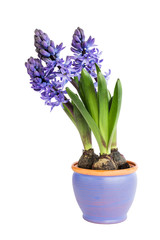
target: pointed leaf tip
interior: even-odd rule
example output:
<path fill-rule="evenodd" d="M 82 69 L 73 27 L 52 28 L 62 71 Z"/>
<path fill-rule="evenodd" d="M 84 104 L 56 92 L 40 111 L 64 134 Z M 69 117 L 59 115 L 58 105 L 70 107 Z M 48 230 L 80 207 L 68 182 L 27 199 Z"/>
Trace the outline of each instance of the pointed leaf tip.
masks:
<path fill-rule="evenodd" d="M 95 63 L 97 74 L 100 72 L 101 72 L 100 68 L 97 63 Z"/>

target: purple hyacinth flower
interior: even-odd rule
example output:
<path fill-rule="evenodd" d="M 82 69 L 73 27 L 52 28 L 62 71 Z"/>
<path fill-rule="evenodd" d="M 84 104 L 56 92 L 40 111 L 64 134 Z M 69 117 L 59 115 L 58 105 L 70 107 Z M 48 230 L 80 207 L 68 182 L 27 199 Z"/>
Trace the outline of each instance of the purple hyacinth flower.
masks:
<path fill-rule="evenodd" d="M 83 51 L 85 42 L 85 38 L 84 31 L 80 28 L 78 27 L 75 31 L 73 35 L 72 43 L 72 47 L 71 50 L 76 53 L 81 53 Z"/>
<path fill-rule="evenodd" d="M 32 57 L 30 57 L 26 63 L 25 64 L 25 65 L 27 69 L 27 71 L 31 78 L 34 77 L 38 77 L 36 76 L 43 77 L 44 77 L 43 66 L 40 60 L 39 59 L 35 59 Z"/>
<path fill-rule="evenodd" d="M 95 48 L 95 39 L 90 36 L 86 42 L 84 32 L 81 28 L 78 27 L 75 31 L 73 35 L 71 51 L 74 53 L 73 60 L 73 70 L 75 71 L 75 75 L 79 77 L 80 79 L 80 76 L 82 68 L 84 68 L 89 72 L 92 77 L 96 78 L 96 72 L 95 63 L 98 64 L 99 67 L 101 67 L 101 62 L 104 60 L 100 59 L 101 53 L 98 49 L 99 48 Z"/>
<path fill-rule="evenodd" d="M 74 77 L 74 73 L 72 66 L 72 58 L 68 57 L 67 57 L 65 62 L 63 59 L 58 59 L 56 63 L 52 61 L 50 61 L 48 62 L 46 68 L 45 66 L 46 77 L 49 79 L 54 79 L 54 81 L 59 82 L 61 85 L 61 87 L 65 87 L 63 86 L 69 81 L 71 81 L 71 78 Z"/>
<path fill-rule="evenodd" d="M 30 57 L 26 63 L 25 64 L 25 65 L 27 69 L 27 71 L 31 78 L 30 81 L 31 85 L 32 83 L 32 88 L 36 91 L 40 91 L 47 85 L 49 81 L 46 78 L 45 80 L 45 75 L 43 66 L 40 59 L 36 59 L 32 57 Z"/>
<path fill-rule="evenodd" d="M 56 70 L 54 65 L 53 70 L 55 71 L 48 71 L 47 67 L 43 67 L 43 66 L 40 59 L 35 59 L 31 57 L 28 60 L 25 64 L 27 71 L 30 76 L 30 83 L 32 84 L 32 88 L 36 91 L 42 92 L 41 93 L 41 98 L 46 101 L 44 102 L 48 105 L 51 106 L 51 110 L 56 106 L 62 105 L 62 103 L 66 103 L 68 101 L 65 96 L 66 91 L 64 89 L 65 84 L 69 81 L 71 61 L 67 58 L 65 62 L 64 63 L 63 59 L 59 60 L 57 65 L 58 65 L 57 69 Z"/>
<path fill-rule="evenodd" d="M 68 101 L 68 99 L 66 99 L 64 93 L 65 95 L 66 91 L 60 88 L 61 89 L 56 89 L 55 87 L 55 83 L 54 81 L 50 83 L 41 93 L 41 97 L 44 101 L 45 99 L 45 104 L 49 105 L 50 107 L 51 105 L 51 112 L 52 110 L 55 106 L 58 106 L 62 104 L 63 103 L 69 102 Z"/>
<path fill-rule="evenodd" d="M 78 55 L 83 55 L 85 54 L 87 50 L 89 50 L 90 47 L 94 47 L 95 45 L 94 46 L 95 39 L 90 36 L 87 41 L 85 41 L 85 37 L 83 29 L 82 29 L 78 27 L 75 31 L 73 35 L 72 44 L 71 50 L 76 54 L 74 55 L 80 54 Z"/>
<path fill-rule="evenodd" d="M 60 61 L 57 63 L 57 67 L 58 69 L 56 73 L 57 77 L 59 77 L 61 80 L 62 81 L 64 82 L 64 86 L 68 81 L 71 81 L 71 78 L 74 77 L 74 73 L 76 72 L 73 71 L 72 64 L 72 60 L 69 56 L 68 58 L 67 56 L 66 61 Z"/>
<path fill-rule="evenodd" d="M 65 103 L 69 101 L 67 100 L 65 96 L 66 92 L 64 89 L 65 86 L 67 82 L 71 80 L 72 72 L 72 62 L 70 58 L 68 57 L 67 57 L 65 62 L 63 59 L 59 59 L 57 62 L 56 66 L 52 65 L 51 61 L 50 63 L 45 69 L 47 74 L 46 75 L 47 79 L 51 78 L 50 80 L 50 84 L 48 84 L 46 88 L 41 92 L 41 97 L 44 101 L 45 99 L 45 104 L 51 106 L 51 110 L 56 106 L 62 105 L 62 103 Z"/>
<path fill-rule="evenodd" d="M 54 42 L 48 37 L 48 35 L 41 30 L 36 29 L 35 32 L 34 39 L 34 43 L 36 48 L 36 52 L 38 53 L 39 58 L 47 62 L 50 60 L 55 61 L 59 58 L 60 53 L 64 48 L 62 43 L 59 45 L 55 46 Z"/>

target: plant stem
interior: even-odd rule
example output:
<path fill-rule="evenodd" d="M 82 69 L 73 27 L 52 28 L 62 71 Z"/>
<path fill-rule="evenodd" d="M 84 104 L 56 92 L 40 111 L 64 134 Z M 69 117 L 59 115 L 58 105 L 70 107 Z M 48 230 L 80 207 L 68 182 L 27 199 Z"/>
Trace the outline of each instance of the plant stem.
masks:
<path fill-rule="evenodd" d="M 76 89 L 78 92 L 78 85 L 74 79 L 72 77 L 71 79 L 71 83 Z"/>
<path fill-rule="evenodd" d="M 65 97 L 65 100 L 68 100 L 66 103 L 63 103 L 68 109 L 71 113 L 73 116 L 73 107 L 72 103 Z"/>

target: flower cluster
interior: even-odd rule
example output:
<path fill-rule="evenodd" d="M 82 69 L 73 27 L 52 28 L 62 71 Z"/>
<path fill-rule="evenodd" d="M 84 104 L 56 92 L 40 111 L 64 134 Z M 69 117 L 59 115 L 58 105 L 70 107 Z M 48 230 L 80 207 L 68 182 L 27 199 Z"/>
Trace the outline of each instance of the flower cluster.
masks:
<path fill-rule="evenodd" d="M 81 28 L 78 27 L 75 31 L 73 36 L 72 43 L 71 51 L 74 53 L 73 60 L 73 69 L 74 69 L 77 76 L 80 77 L 80 75 L 82 68 L 87 68 L 85 69 L 89 72 L 91 76 L 95 78 L 96 77 L 95 68 L 95 63 L 99 65 L 100 68 L 101 66 L 101 62 L 104 60 L 100 59 L 101 53 L 96 47 L 95 49 L 95 39 L 90 36 L 86 42 L 84 32 Z"/>
<path fill-rule="evenodd" d="M 71 63 L 68 58 L 66 61 L 59 58 L 61 52 L 64 48 L 62 43 L 56 46 L 53 41 L 49 39 L 48 35 L 40 30 L 36 29 L 34 38 L 35 42 L 36 51 L 38 54 L 39 59 L 34 58 L 30 57 L 25 64 L 27 71 L 30 76 L 30 83 L 32 84 L 32 88 L 36 91 L 38 91 L 41 93 L 41 97 L 47 105 L 51 106 L 51 111 L 55 105 L 57 106 L 68 101 L 65 96 L 66 91 L 63 89 L 66 83 L 68 82 L 70 78 L 69 73 L 70 75 L 70 69 Z M 42 59 L 46 65 L 44 67 L 42 64 Z"/>
<path fill-rule="evenodd" d="M 36 91 L 40 91 L 46 87 L 49 82 L 46 78 L 45 80 L 44 73 L 44 71 L 43 66 L 40 59 L 35 59 L 32 57 L 30 57 L 26 63 L 25 64 L 25 65 L 27 69 L 27 71 L 31 78 L 30 81 L 31 81 L 30 83 L 32 84 L 32 88 Z"/>
<path fill-rule="evenodd" d="M 59 89 L 54 87 L 58 85 L 53 81 L 47 86 L 46 87 L 43 91 L 42 90 L 41 97 L 44 101 L 45 99 L 45 103 L 50 106 L 51 106 L 51 111 L 55 106 L 59 106 L 61 103 L 65 103 L 68 102 L 68 99 L 66 99 L 64 93 L 65 95 L 66 91 L 61 89 L 61 85 Z"/>
<path fill-rule="evenodd" d="M 52 110 L 54 106 L 58 106 L 62 103 L 68 102 L 67 101 L 64 95 L 66 93 L 63 89 L 64 85 L 64 82 L 57 79 L 58 74 L 51 74 L 53 75 L 46 74 L 45 68 L 43 66 L 40 59 L 35 59 L 31 57 L 28 60 L 25 64 L 27 71 L 31 78 L 30 81 L 31 85 L 32 83 L 32 88 L 36 91 L 40 91 L 41 93 L 41 98 L 46 101 L 45 102 L 46 104 L 51 106 L 51 110 Z"/>
<path fill-rule="evenodd" d="M 36 29 L 35 32 L 34 38 L 35 42 L 34 43 L 36 48 L 36 52 L 38 53 L 39 58 L 47 62 L 50 60 L 56 63 L 56 60 L 59 59 L 60 52 L 64 49 L 63 44 L 62 42 L 60 45 L 55 46 L 54 42 L 51 40 L 49 38 L 47 34 L 40 30 Z"/>
<path fill-rule="evenodd" d="M 55 105 L 57 106 L 68 101 L 65 96 L 66 92 L 64 88 L 67 82 L 71 81 L 74 86 L 73 79 L 76 76 L 80 77 L 81 70 L 84 68 L 95 78 L 96 77 L 95 70 L 95 62 L 101 67 L 102 58 L 100 59 L 101 52 L 96 48 L 94 42 L 96 41 L 90 36 L 86 42 L 84 32 L 81 28 L 77 28 L 74 33 L 73 37 L 71 50 L 74 54 L 74 56 L 68 56 L 64 61 L 60 56 L 61 51 L 64 49 L 63 44 L 55 45 L 53 41 L 49 38 L 47 34 L 40 30 L 36 29 L 34 37 L 34 44 L 39 58 L 32 58 L 31 56 L 25 64 L 27 71 L 30 76 L 30 82 L 34 90 L 41 92 L 41 97 L 47 105 L 51 106 L 51 111 Z M 42 61 L 45 63 L 43 67 Z"/>

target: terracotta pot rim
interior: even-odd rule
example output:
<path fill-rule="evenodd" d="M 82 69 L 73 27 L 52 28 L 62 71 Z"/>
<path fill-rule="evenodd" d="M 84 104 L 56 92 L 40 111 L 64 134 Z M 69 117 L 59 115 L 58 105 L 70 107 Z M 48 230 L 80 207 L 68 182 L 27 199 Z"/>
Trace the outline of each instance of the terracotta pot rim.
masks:
<path fill-rule="evenodd" d="M 77 173 L 85 175 L 102 176 L 113 176 L 128 175 L 134 173 L 137 169 L 138 168 L 137 164 L 131 161 L 127 161 L 131 167 L 126 169 L 112 170 L 96 170 L 80 168 L 77 166 L 78 162 L 74 162 L 72 165 L 72 170 Z"/>

